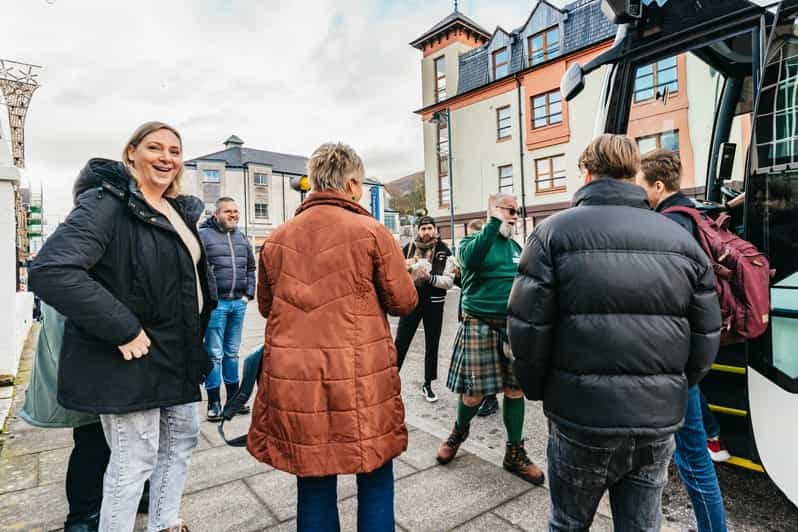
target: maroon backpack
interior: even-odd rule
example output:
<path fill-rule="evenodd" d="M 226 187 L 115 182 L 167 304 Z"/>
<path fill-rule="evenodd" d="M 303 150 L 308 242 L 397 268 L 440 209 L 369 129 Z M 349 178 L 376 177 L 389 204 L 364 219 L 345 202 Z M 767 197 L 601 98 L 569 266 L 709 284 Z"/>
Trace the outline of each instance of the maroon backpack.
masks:
<path fill-rule="evenodd" d="M 695 209 L 688 207 L 676 206 L 665 209 L 663 213 L 679 213 L 689 216 L 697 226 L 699 242 L 713 264 L 722 319 L 721 344 L 726 345 L 758 337 L 766 331 L 768 325 L 770 308 L 769 285 L 775 271 L 770 269 L 768 259 L 751 243 L 739 237 L 728 229 L 730 217 L 727 213 L 722 213 L 715 219 L 707 219 Z"/>

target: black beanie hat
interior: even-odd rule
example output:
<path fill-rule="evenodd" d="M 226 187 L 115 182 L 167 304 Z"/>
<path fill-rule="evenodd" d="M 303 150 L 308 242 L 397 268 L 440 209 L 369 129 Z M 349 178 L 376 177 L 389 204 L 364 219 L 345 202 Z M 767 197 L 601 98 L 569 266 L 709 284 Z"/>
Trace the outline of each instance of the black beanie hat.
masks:
<path fill-rule="evenodd" d="M 434 220 L 431 216 L 421 216 L 417 221 L 417 227 L 421 227 L 421 226 L 430 224 L 436 227 L 436 224 Z"/>

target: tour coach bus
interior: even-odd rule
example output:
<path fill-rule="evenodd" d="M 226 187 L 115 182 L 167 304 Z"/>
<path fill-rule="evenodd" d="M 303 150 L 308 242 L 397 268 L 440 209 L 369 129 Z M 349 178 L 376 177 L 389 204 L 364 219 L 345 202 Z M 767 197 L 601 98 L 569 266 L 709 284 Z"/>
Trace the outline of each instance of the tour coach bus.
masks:
<path fill-rule="evenodd" d="M 625 134 L 637 139 L 642 151 L 656 147 L 679 150 L 683 162 L 686 186 L 702 193 L 708 211 L 722 209 L 725 202 L 744 192 L 744 206 L 729 210 L 736 231 L 767 254 L 777 274 L 772 282 L 769 328 L 761 338 L 722 348 L 702 388 L 721 425 L 721 433 L 735 465 L 766 472 L 793 503 L 798 503 L 798 459 L 792 447 L 798 436 L 798 196 L 798 0 L 603 0 L 602 10 L 618 27 L 614 46 L 585 65 L 571 64 L 560 85 L 565 100 L 575 98 L 586 82 L 603 83 L 596 131 Z M 584 79 L 593 70 L 598 75 Z"/>

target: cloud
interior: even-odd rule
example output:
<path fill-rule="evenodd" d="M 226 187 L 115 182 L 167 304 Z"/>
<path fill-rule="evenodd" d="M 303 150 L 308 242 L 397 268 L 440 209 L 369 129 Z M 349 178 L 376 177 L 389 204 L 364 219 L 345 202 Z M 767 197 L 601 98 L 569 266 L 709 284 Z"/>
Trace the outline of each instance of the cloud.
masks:
<path fill-rule="evenodd" d="M 65 213 L 71 207 L 70 185 L 87 159 L 94 156 L 116 157 L 135 126 L 153 118 L 175 124 L 183 133 L 187 158 L 220 150 L 222 141 L 233 133 L 243 137 L 247 146 L 306 155 L 324 140 L 344 140 L 362 152 L 369 175 L 388 180 L 423 169 L 422 122 L 411 112 L 421 106 L 420 53 L 407 44 L 451 12 L 450 0 L 311 0 L 300 2 L 241 0 L 188 0 L 117 2 L 102 0 L 4 0 L 3 10 L 4 27 L 0 35 L 0 57 L 42 65 L 41 86 L 34 96 L 26 125 L 27 178 L 36 186 L 42 180 L 54 215 Z M 522 24 L 535 3 L 512 0 L 461 0 L 459 9 L 491 31 L 498 24 L 510 30 Z"/>

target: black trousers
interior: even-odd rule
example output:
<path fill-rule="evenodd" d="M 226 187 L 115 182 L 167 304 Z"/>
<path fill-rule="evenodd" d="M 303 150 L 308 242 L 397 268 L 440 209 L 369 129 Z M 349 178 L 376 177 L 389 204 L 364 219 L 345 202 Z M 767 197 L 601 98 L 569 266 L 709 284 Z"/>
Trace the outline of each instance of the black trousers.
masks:
<path fill-rule="evenodd" d="M 429 383 L 437 378 L 438 356 L 438 351 L 443 319 L 444 302 L 436 303 L 431 302 L 427 299 L 421 301 L 411 314 L 400 318 L 395 341 L 398 356 L 396 365 L 401 369 L 413 338 L 420 322 L 424 323 L 425 343 L 425 382 Z"/>
<path fill-rule="evenodd" d="M 77 523 L 99 514 L 103 495 L 103 477 L 110 458 L 110 451 L 104 435 L 101 423 L 98 422 L 73 429 L 74 447 L 70 456 L 66 477 L 66 493 L 69 504 L 69 513 L 67 517 L 67 524 Z"/>

